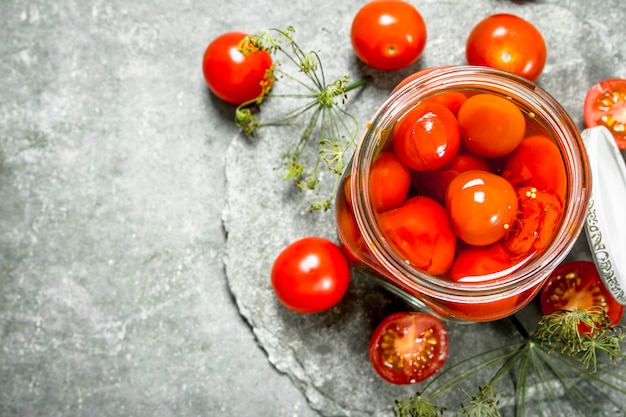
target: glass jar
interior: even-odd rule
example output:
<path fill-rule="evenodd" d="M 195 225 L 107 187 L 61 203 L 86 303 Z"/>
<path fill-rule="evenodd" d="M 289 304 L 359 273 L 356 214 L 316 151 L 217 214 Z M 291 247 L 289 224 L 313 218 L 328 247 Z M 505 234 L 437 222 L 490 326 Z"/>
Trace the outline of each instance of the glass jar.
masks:
<path fill-rule="evenodd" d="M 335 205 L 339 239 L 357 268 L 378 278 L 383 286 L 400 296 L 417 308 L 429 310 L 440 316 L 469 321 L 490 321 L 506 317 L 520 310 L 530 302 L 554 268 L 565 259 L 581 232 L 591 188 L 591 177 L 589 164 L 582 140 L 576 126 L 563 108 L 555 99 L 528 80 L 492 68 L 461 66 L 426 71 L 392 93 L 375 114 L 364 133 L 342 178 Z M 566 182 L 559 220 L 545 247 L 529 252 L 527 256 L 516 256 L 517 261 L 496 275 L 480 276 L 468 281 L 450 279 L 446 272 L 434 276 L 415 266 L 389 237 L 381 226 L 382 213 L 374 207 L 370 190 L 370 177 L 373 165 L 381 153 L 392 149 L 391 140 L 395 123 L 409 111 L 425 101 L 451 93 L 461 93 L 466 97 L 482 93 L 494 94 L 512 101 L 522 112 L 526 121 L 525 136 L 538 135 L 547 137 L 556 145 L 564 166 Z M 489 161 L 490 170 L 500 175 L 498 165 L 507 156 Z M 469 246 L 455 237 L 457 244 L 454 253 L 457 258 L 460 251 Z M 413 185 L 407 199 L 419 193 Z M 417 219 L 429 223 L 430 218 Z M 440 204 L 445 210 L 445 200 Z"/>

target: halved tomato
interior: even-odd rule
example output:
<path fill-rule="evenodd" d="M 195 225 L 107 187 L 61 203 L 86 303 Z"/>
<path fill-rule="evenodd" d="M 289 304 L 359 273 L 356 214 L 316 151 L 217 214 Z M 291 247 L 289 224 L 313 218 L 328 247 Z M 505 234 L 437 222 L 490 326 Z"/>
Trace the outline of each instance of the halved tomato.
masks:
<path fill-rule="evenodd" d="M 596 84 L 589 89 L 584 102 L 584 117 L 585 123 L 588 128 L 600 125 L 606 126 L 611 132 L 614 137 L 619 149 L 626 149 L 626 79 L 620 79 L 616 78 L 602 81 Z"/>
<path fill-rule="evenodd" d="M 409 384 L 421 382 L 433 375 L 443 367 L 448 354 L 448 340 L 447 331 L 442 321 L 430 314 L 419 312 L 399 312 L 387 316 L 377 327 L 371 337 L 369 348 L 369 354 L 371 363 L 376 372 L 385 380 L 394 384 Z"/>
<path fill-rule="evenodd" d="M 613 325 L 620 321 L 624 312 L 624 306 L 616 301 L 604 284 L 594 263 L 590 261 L 581 260 L 562 264 L 555 269 L 543 286 L 540 296 L 540 303 L 543 315 L 558 310 L 566 310 L 575 311 L 597 306 L 603 307 Z"/>

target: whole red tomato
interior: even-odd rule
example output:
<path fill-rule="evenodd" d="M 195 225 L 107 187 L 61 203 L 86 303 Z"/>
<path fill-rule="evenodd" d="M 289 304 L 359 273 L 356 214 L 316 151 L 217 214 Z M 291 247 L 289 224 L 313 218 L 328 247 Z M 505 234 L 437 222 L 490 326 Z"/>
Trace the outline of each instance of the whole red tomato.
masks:
<path fill-rule="evenodd" d="M 210 90 L 219 98 L 233 105 L 239 105 L 256 98 L 269 89 L 273 83 L 272 66 L 272 59 L 268 52 L 256 49 L 253 45 L 242 45 L 242 41 L 246 38 L 246 34 L 238 32 L 230 32 L 219 36 L 210 43 L 205 51 L 203 58 L 203 72 L 205 80 Z M 241 45 L 251 49 L 250 53 L 245 54 L 240 51 Z"/>
<path fill-rule="evenodd" d="M 402 312 L 389 315 L 379 324 L 371 336 L 369 350 L 370 361 L 375 371 L 385 380 L 394 384 L 409 384 L 421 382 L 433 375 L 443 367 L 448 355 L 448 340 L 447 331 L 442 321 L 430 314 L 419 312 Z"/>
<path fill-rule="evenodd" d="M 462 143 L 466 149 L 475 154 L 486 157 L 499 157 L 507 154 L 514 150 L 523 139 L 526 127 L 524 116 L 520 109 L 510 100 L 495 94 L 484 93 L 475 95 L 469 98 L 461 105 L 457 115 Z"/>
<path fill-rule="evenodd" d="M 518 209 L 518 199 L 515 188 L 505 179 L 488 171 L 470 170 L 460 174 L 453 179 L 447 188 L 446 197 L 446 206 L 455 231 L 458 237 L 469 244 L 479 246 L 489 245 L 498 241 L 505 237 L 514 224 Z"/>
<path fill-rule="evenodd" d="M 349 285 L 350 275 L 350 268 L 345 255 L 339 247 L 327 239 L 316 237 L 307 237 L 291 243 L 278 255 L 274 262 L 271 273 L 271 281 L 276 295 L 280 302 L 293 311 L 304 313 L 314 313 L 328 309 L 335 305 L 342 299 Z"/>
<path fill-rule="evenodd" d="M 392 143 L 393 149 L 399 160 L 410 168 L 419 171 L 428 171 L 440 168 L 453 159 L 460 147 L 460 135 L 457 120 L 451 110 L 439 103 L 425 101 L 410 110 L 395 124 L 392 134 Z"/>
<path fill-rule="evenodd" d="M 589 89 L 584 102 L 584 119 L 587 127 L 591 127 L 602 125 L 608 128 L 611 132 L 616 142 L 619 149 L 626 150 L 626 79 L 619 79 L 615 78 L 602 81 L 596 84 Z"/>
<path fill-rule="evenodd" d="M 400 162 L 393 152 L 386 151 L 381 153 L 377 158 L 371 169 L 369 181 L 370 196 L 375 209 L 379 212 L 386 211 L 400 206 L 406 199 L 411 183 L 411 175 L 409 169 Z"/>
<path fill-rule="evenodd" d="M 433 199 L 423 196 L 417 196 L 409 199 L 398 208 L 380 214 L 379 224 L 382 232 L 388 241 L 400 255 L 411 265 L 433 275 L 443 274 L 449 269 L 453 262 L 456 245 L 456 238 L 447 213 L 444 207 Z"/>
<path fill-rule="evenodd" d="M 423 18 L 416 8 L 406 1 L 398 0 L 379 0 L 367 3 L 358 11 L 353 20 L 351 30 L 351 41 L 356 55 L 366 64 L 374 68 L 385 70 L 394 70 L 406 67 L 417 61 L 424 49 L 426 43 L 427 33 Z"/>
<path fill-rule="evenodd" d="M 540 303 L 543 314 L 548 314 L 556 310 L 566 310 L 575 311 L 597 306 L 602 307 L 613 325 L 617 324 L 622 318 L 625 308 L 615 300 L 604 284 L 594 263 L 590 261 L 574 261 L 559 265 L 553 272 L 545 283 L 540 294 Z M 583 325 L 578 331 L 585 332 L 590 331 Z"/>
<path fill-rule="evenodd" d="M 523 139 L 517 148 L 505 158 L 502 176 L 507 179 L 517 188 L 527 186 L 534 187 L 541 191 L 545 191 L 557 195 L 561 202 L 565 202 L 567 187 L 567 174 L 560 150 L 554 141 L 543 135 L 533 135 Z"/>
<path fill-rule="evenodd" d="M 517 16 L 510 14 L 497 14 L 488 17 L 476 25 L 469 35 L 466 45 L 466 61 L 471 65 L 487 66 L 511 72 L 533 81 L 537 79 L 543 70 L 546 61 L 547 49 L 543 37 L 537 28 L 529 22 Z"/>

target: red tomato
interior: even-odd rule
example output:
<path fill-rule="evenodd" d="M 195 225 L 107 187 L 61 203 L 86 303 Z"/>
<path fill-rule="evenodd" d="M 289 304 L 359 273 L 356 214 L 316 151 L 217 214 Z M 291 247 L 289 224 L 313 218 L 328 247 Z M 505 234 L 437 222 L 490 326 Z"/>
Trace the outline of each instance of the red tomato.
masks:
<path fill-rule="evenodd" d="M 414 63 L 419 57 L 423 51 L 426 43 L 427 33 L 423 18 L 414 6 L 407 2 L 399 0 L 381 0 L 368 2 L 358 11 L 353 20 L 351 30 L 351 41 L 356 55 L 366 64 L 374 68 L 384 70 L 394 70 L 406 67 Z"/>
<path fill-rule="evenodd" d="M 370 361 L 375 371 L 385 380 L 393 384 L 411 384 L 423 381 L 436 373 L 443 367 L 448 355 L 448 335 L 444 324 L 437 318 L 430 314 L 419 312 L 402 312 L 389 315 L 378 325 L 371 337 L 369 348 Z"/>
<path fill-rule="evenodd" d="M 449 269 L 453 262 L 456 245 L 456 237 L 452 229 L 447 213 L 441 204 L 430 198 L 421 196 L 411 198 L 398 208 L 382 213 L 379 219 L 379 225 L 383 234 L 398 253 L 405 258 L 408 263 L 427 273 L 434 275 L 443 274 Z"/>
<path fill-rule="evenodd" d="M 541 191 L 545 191 L 556 195 L 564 202 L 567 189 L 567 176 L 562 156 L 558 147 L 554 142 L 545 136 L 536 135 L 525 138 L 520 144 L 506 159 L 502 176 L 507 179 L 516 187 L 532 186 Z"/>
<path fill-rule="evenodd" d="M 287 246 L 277 257 L 274 262 L 271 273 L 271 282 L 278 300 L 291 310 L 302 313 L 313 313 L 322 311 L 330 308 L 339 302 L 347 290 L 350 278 L 350 269 L 346 258 L 341 249 L 332 242 L 318 237 L 307 237 L 294 242 Z"/>
<path fill-rule="evenodd" d="M 545 283 L 540 294 L 540 303 L 543 315 L 558 310 L 576 311 L 596 306 L 602 307 L 610 319 L 611 324 L 615 325 L 621 320 L 624 310 L 624 306 L 618 303 L 612 296 L 604 284 L 593 262 L 589 261 L 574 261 L 559 265 L 553 272 Z M 589 330 L 585 325 L 579 328 L 584 334 Z"/>
<path fill-rule="evenodd" d="M 210 90 L 219 98 L 233 105 L 238 105 L 257 98 L 270 88 L 273 82 L 272 69 L 272 59 L 268 52 L 256 50 L 245 55 L 239 49 L 247 34 L 237 32 L 231 32 L 219 36 L 208 45 L 203 58 L 203 72 L 205 80 Z"/>
<path fill-rule="evenodd" d="M 378 157 L 372 166 L 369 181 L 370 196 L 375 209 L 379 212 L 386 211 L 400 206 L 406 198 L 411 184 L 411 176 L 410 172 L 398 159 L 393 152 L 382 152 Z"/>
<path fill-rule="evenodd" d="M 615 139 L 619 149 L 626 149 L 626 79 L 608 79 L 600 82 L 591 87 L 586 96 L 584 103 L 584 119 L 587 127 L 592 127 L 600 125 L 606 126 L 611 132 Z"/>
<path fill-rule="evenodd" d="M 499 278 L 512 272 L 511 268 L 515 266 L 517 262 L 512 257 L 504 248 L 500 241 L 491 245 L 485 246 L 468 246 L 460 250 L 451 269 L 447 275 L 452 280 L 457 282 L 478 283 Z"/>
<path fill-rule="evenodd" d="M 446 206 L 457 236 L 468 244 L 480 246 L 492 244 L 503 238 L 513 226 L 518 209 L 518 198 L 512 185 L 506 179 L 486 171 L 471 170 L 460 174 L 448 186 L 446 196 Z"/>
<path fill-rule="evenodd" d="M 523 139 L 525 130 L 525 119 L 520 109 L 511 101 L 503 97 L 486 93 L 475 95 L 467 99 L 460 108 L 457 116 L 463 145 L 471 152 L 484 157 L 498 157 L 506 155 L 515 149 Z"/>
<path fill-rule="evenodd" d="M 456 154 L 460 146 L 459 127 L 455 116 L 449 109 L 438 103 L 423 102 L 409 111 L 395 124 L 392 135 L 392 146 L 400 161 L 410 168 L 419 171 L 426 171 L 440 168 L 451 160 Z"/>
<path fill-rule="evenodd" d="M 481 170 L 485 171 L 489 170 L 489 166 L 484 158 L 471 154 L 457 153 L 452 160 L 442 167 L 436 170 L 419 172 L 414 170 L 412 173 L 412 183 L 413 187 L 419 194 L 428 196 L 444 204 L 447 187 L 455 177 L 464 172 L 472 170 Z"/>
<path fill-rule="evenodd" d="M 547 50 L 545 42 L 541 34 L 536 27 L 529 22 L 517 16 L 509 14 L 498 14 L 488 17 L 476 25 L 469 35 L 466 45 L 466 61 L 471 65 L 487 66 L 511 72 L 533 81 L 537 79 L 543 70 L 546 60 Z"/>
<path fill-rule="evenodd" d="M 548 192 L 540 191 L 533 187 L 522 187 L 517 190 L 520 209 L 518 217 L 514 226 L 503 242 L 506 249 L 513 255 L 524 256 L 531 253 L 541 251 L 549 245 L 559 225 L 563 210 L 563 205 L 557 196 Z"/>

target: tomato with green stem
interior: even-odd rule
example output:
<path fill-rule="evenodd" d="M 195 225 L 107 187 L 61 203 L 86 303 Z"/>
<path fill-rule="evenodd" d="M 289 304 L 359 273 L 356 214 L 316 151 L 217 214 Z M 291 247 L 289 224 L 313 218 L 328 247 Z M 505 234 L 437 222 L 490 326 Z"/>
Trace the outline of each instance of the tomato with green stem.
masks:
<path fill-rule="evenodd" d="M 619 149 L 626 150 L 626 79 L 621 79 L 615 78 L 602 81 L 594 85 L 589 89 L 585 98 L 583 111 L 585 124 L 588 128 L 601 125 L 607 127 L 611 132 L 616 142 Z"/>
<path fill-rule="evenodd" d="M 272 286 L 279 301 L 288 308 L 294 311 L 302 313 L 314 313 L 326 310 L 337 304 L 343 297 L 348 289 L 350 278 L 350 268 L 346 257 L 342 250 L 334 243 L 326 239 L 318 237 L 306 237 L 292 243 L 283 249 L 276 258 L 273 264 L 271 272 L 271 280 Z"/>
<path fill-rule="evenodd" d="M 455 156 L 460 146 L 459 126 L 453 113 L 446 107 L 437 103 L 423 102 L 410 110 L 395 124 L 392 134 L 392 147 L 401 162 L 410 168 L 419 171 L 428 171 L 442 167 Z"/>
<path fill-rule="evenodd" d="M 469 65 L 487 66 L 510 72 L 534 81 L 539 77 L 545 65 L 547 54 L 547 49 L 545 41 L 538 29 L 530 22 L 512 14 L 503 13 L 490 16 L 481 21 L 472 29 L 466 43 L 466 58 Z"/>
<path fill-rule="evenodd" d="M 422 17 L 418 10 L 408 2 L 401 0 L 378 0 L 366 3 L 354 16 L 351 28 L 351 39 L 354 51 L 358 58 L 366 64 L 374 68 L 384 70 L 397 70 L 413 64 L 420 56 L 425 48 L 427 36 L 426 26 Z"/>
<path fill-rule="evenodd" d="M 393 384 L 411 384 L 423 381 L 435 374 L 443 367 L 448 355 L 448 335 L 444 323 L 433 315 L 421 312 L 398 312 L 387 316 L 375 329 L 370 339 L 369 352 L 370 361 L 377 374 L 385 380 Z"/>
<path fill-rule="evenodd" d="M 462 143 L 467 150 L 480 156 L 493 158 L 506 155 L 515 149 L 523 139 L 526 127 L 526 123 L 522 112 L 511 100 L 495 94 L 484 93 L 475 95 L 469 98 L 461 105 L 457 116 Z"/>
<path fill-rule="evenodd" d="M 624 311 L 624 306 L 616 301 L 604 284 L 594 263 L 586 260 L 580 260 L 561 264 L 555 269 L 545 283 L 540 294 L 540 302 L 542 313 L 545 315 L 557 310 L 577 311 L 594 307 L 602 307 L 610 320 L 610 325 L 616 325 L 622 318 Z M 578 328 L 583 333 L 589 331 L 588 327 L 584 326 Z"/>
<path fill-rule="evenodd" d="M 212 41 L 205 50 L 202 67 L 205 80 L 208 87 L 216 96 L 228 103 L 235 105 L 240 105 L 262 96 L 271 88 L 273 81 L 272 69 L 273 63 L 271 56 L 267 51 L 259 49 L 247 42 L 247 34 L 239 32 L 230 32 L 221 35 Z"/>
<path fill-rule="evenodd" d="M 381 214 L 379 218 L 379 225 L 382 233 L 387 240 L 407 263 L 427 273 L 435 275 L 441 274 L 447 271 L 453 263 L 456 244 L 456 238 L 446 211 L 442 205 L 429 197 L 417 196 L 409 199 L 399 207 Z"/>
<path fill-rule="evenodd" d="M 446 196 L 446 208 L 450 216 L 454 230 L 459 238 L 468 244 L 480 246 L 492 244 L 504 238 L 514 224 L 518 209 L 518 199 L 515 189 L 506 179 L 487 171 L 471 170 L 462 173 L 452 180 L 447 189 Z"/>

